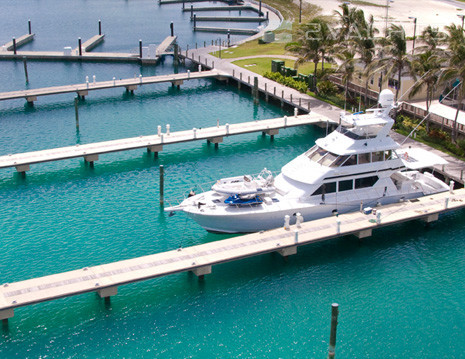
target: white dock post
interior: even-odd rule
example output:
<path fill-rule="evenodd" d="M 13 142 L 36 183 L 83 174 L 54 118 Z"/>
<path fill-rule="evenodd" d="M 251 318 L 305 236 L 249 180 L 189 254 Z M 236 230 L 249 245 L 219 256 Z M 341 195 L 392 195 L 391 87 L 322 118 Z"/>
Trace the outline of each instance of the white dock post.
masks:
<path fill-rule="evenodd" d="M 95 86 L 96 82 L 96 75 L 93 75 L 93 83 Z"/>
<path fill-rule="evenodd" d="M 193 135 L 195 140 L 197 138 L 197 134 L 196 133 L 197 129 L 195 128 L 193 128 Z"/>
<path fill-rule="evenodd" d="M 140 73 L 139 78 L 140 84 L 142 84 L 142 76 Z"/>
<path fill-rule="evenodd" d="M 198 68 L 198 72 L 202 72 L 202 67 L 199 63 Z M 200 60 L 199 59 L 199 61 L 200 61 Z"/>
<path fill-rule="evenodd" d="M 116 79 L 117 78 L 113 77 L 113 86 L 117 85 L 116 84 Z"/>
<path fill-rule="evenodd" d="M 301 228 L 302 224 L 304 220 L 302 215 L 300 214 L 302 213 L 297 213 L 296 216 L 296 224 L 297 228 Z"/>
<path fill-rule="evenodd" d="M 190 70 L 187 70 L 187 76 L 189 80 L 190 78 Z"/>
<path fill-rule="evenodd" d="M 299 238 L 299 230 L 296 229 L 294 232 L 294 241 L 297 245 Z"/>
<path fill-rule="evenodd" d="M 287 116 L 284 116 L 284 126 L 287 127 L 287 120 L 288 120 Z"/>
<path fill-rule="evenodd" d="M 86 76 L 86 87 L 89 88 L 89 78 L 90 77 Z"/>
<path fill-rule="evenodd" d="M 166 135 L 168 135 L 169 137 L 170 133 L 170 126 L 168 123 L 166 126 Z"/>
<path fill-rule="evenodd" d="M 226 129 L 226 134 L 229 135 L 229 123 L 226 123 L 225 127 Z"/>
<path fill-rule="evenodd" d="M 338 216 L 337 218 L 336 216 L 336 230 L 339 235 L 341 231 L 341 221 Z"/>
<path fill-rule="evenodd" d="M 157 132 L 158 136 L 161 136 L 161 125 L 158 125 L 157 128 Z"/>
<path fill-rule="evenodd" d="M 381 223 L 381 212 L 379 211 L 377 211 L 376 216 L 376 223 L 379 224 Z"/>
<path fill-rule="evenodd" d="M 449 193 L 453 194 L 454 187 L 455 183 L 453 180 L 451 180 L 449 186 Z"/>
<path fill-rule="evenodd" d="M 449 197 L 446 197 L 445 199 L 444 208 L 447 209 L 448 207 L 449 201 Z"/>
<path fill-rule="evenodd" d="M 285 230 L 289 230 L 290 228 L 290 217 L 289 215 L 285 215 L 284 220 L 284 228 Z"/>
<path fill-rule="evenodd" d="M 294 117 L 297 118 L 298 113 L 298 109 L 296 106 L 294 109 Z"/>

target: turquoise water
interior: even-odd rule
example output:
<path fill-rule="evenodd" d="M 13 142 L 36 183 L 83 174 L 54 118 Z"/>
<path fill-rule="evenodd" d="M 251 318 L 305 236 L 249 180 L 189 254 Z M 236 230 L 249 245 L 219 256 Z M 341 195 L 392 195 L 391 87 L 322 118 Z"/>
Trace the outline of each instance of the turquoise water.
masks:
<path fill-rule="evenodd" d="M 74 357 L 79 358 L 109 357 L 184 358 L 248 357 L 319 358 L 326 356 L 328 346 L 331 302 L 340 303 L 337 349 L 338 358 L 459 358 L 465 355 L 465 283 L 464 210 L 442 216 L 440 221 L 427 227 L 419 221 L 378 230 L 363 242 L 347 237 L 302 248 L 286 261 L 278 255 L 272 254 L 216 266 L 203 282 L 185 273 L 120 287 L 110 306 L 92 293 L 18 309 L 8 325 L 0 330 L 0 358 Z M 0 170 L 0 200 L 1 232 L 0 283 L 11 282 L 223 239 L 226 235 L 209 234 L 181 214 L 167 218 L 158 205 L 158 165 L 165 165 L 165 198 L 175 199 L 197 184 L 207 183 L 224 176 L 259 172 L 264 166 L 276 170 L 311 146 L 324 132 L 314 126 L 283 130 L 274 140 L 254 134 L 229 138 L 217 149 L 202 142 L 166 147 L 157 160 L 140 150 L 101 156 L 94 168 L 86 167 L 81 159 L 34 165 L 24 179 L 9 169 Z M 21 100 L 0 103 L 0 154 L 12 153 L 156 133 L 157 125 L 171 124 L 172 131 L 216 125 L 216 121 L 233 123 L 276 117 L 284 114 L 280 107 L 264 102 L 254 106 L 248 94 L 224 83 L 213 81 L 191 81 L 177 89 L 165 84 L 142 87 L 132 96 L 119 89 L 93 93 L 79 104 L 80 130 L 75 129 L 73 95 L 40 98 L 32 109 Z M 78 82 L 95 74 L 99 80 L 173 72 L 168 58 L 165 64 L 155 67 L 128 65 L 29 63 L 30 88 Z M 25 88 L 22 63 L 1 62 L 0 67 L 0 91 Z M 64 2 L 70 6 L 96 6 L 97 1 Z M 125 2 L 132 12 L 139 6 L 148 6 L 148 1 Z"/>

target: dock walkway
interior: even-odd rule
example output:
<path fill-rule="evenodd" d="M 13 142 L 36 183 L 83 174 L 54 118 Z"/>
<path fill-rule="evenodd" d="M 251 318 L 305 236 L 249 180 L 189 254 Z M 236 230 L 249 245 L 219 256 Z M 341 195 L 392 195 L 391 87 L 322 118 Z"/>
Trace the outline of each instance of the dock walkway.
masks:
<path fill-rule="evenodd" d="M 213 265 L 224 263 L 273 252 L 277 252 L 286 257 L 297 253 L 297 247 L 348 235 L 355 235 L 362 238 L 371 236 L 374 229 L 417 219 L 427 222 L 437 221 L 439 214 L 465 207 L 465 188 L 452 194 L 448 192 L 399 203 L 377 207 L 379 217 L 356 212 L 303 223 L 299 229 L 295 224 L 288 229 L 280 228 L 209 243 L 112 263 L 95 266 L 14 283 L 6 283 L 0 286 L 0 319 L 6 320 L 14 316 L 14 310 L 20 307 L 90 292 L 97 292 L 100 297 L 108 298 L 117 294 L 118 286 L 173 274 L 190 271 L 200 277 L 211 273 Z"/>
<path fill-rule="evenodd" d="M 171 82 L 175 85 L 181 84 L 185 81 L 197 79 L 222 77 L 228 75 L 218 70 L 215 70 L 198 72 L 173 74 L 157 76 L 140 77 L 117 80 L 115 80 L 68 85 L 43 88 L 6 92 L 0 93 L 0 101 L 24 98 L 29 102 L 37 101 L 37 97 L 42 96 L 62 94 L 75 92 L 80 96 L 87 96 L 89 91 L 93 91 L 114 88 L 123 87 L 130 91 L 136 90 L 138 86 L 167 82 Z"/>
<path fill-rule="evenodd" d="M 159 134 L 155 135 L 135 137 L 110 141 L 65 147 L 32 152 L 0 156 L 0 168 L 4 168 L 15 167 L 18 172 L 25 172 L 30 170 L 30 165 L 34 164 L 68 159 L 80 157 L 84 157 L 85 161 L 93 163 L 98 160 L 99 155 L 107 153 L 137 149 L 146 148 L 150 151 L 157 153 L 163 150 L 163 146 L 173 144 L 191 141 L 207 140 L 215 144 L 221 143 L 224 137 L 262 131 L 272 136 L 277 135 L 280 129 L 290 127 L 322 123 L 333 123 L 329 118 L 315 114 L 284 117 L 273 119 L 233 124 L 226 124 L 222 126 L 188 130 L 182 131 L 161 133 L 161 127 L 159 127 Z"/>
<path fill-rule="evenodd" d="M 197 49 L 192 49 L 181 51 L 181 56 L 186 58 L 207 68 L 213 68 L 219 70 L 227 74 L 238 83 L 238 87 L 245 86 L 253 88 L 254 82 L 256 76 L 258 80 L 258 91 L 267 99 L 271 98 L 298 109 L 303 112 L 307 112 L 310 110 L 315 111 L 335 121 L 339 121 L 341 109 L 310 96 L 266 78 L 258 74 L 231 63 L 229 59 L 221 59 L 209 54 L 218 50 L 218 46 L 210 46 Z"/>
<path fill-rule="evenodd" d="M 17 49 L 23 45 L 24 45 L 30 42 L 34 39 L 35 34 L 33 33 L 29 33 L 31 34 L 27 34 L 23 35 L 17 39 L 15 39 L 15 45 L 13 41 L 10 41 L 1 47 L 7 51 L 13 51 L 15 46 L 16 46 L 16 50 Z"/>

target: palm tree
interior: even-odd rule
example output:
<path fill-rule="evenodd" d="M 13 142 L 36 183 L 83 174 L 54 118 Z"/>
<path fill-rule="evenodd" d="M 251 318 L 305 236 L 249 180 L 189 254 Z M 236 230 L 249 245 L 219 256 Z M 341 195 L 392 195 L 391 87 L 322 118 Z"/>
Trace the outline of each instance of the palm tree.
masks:
<path fill-rule="evenodd" d="M 310 22 L 299 27 L 297 31 L 297 41 L 286 45 L 286 50 L 290 51 L 296 54 L 298 58 L 295 63 L 296 67 L 305 62 L 314 62 L 314 74 L 316 77 L 317 67 L 318 63 L 327 56 L 327 53 L 333 41 L 327 20 L 317 17 L 310 21 Z"/>
<path fill-rule="evenodd" d="M 426 87 L 426 105 L 427 113 L 429 113 L 429 109 L 433 98 L 434 91 L 439 80 L 442 60 L 441 56 L 439 56 L 438 52 L 429 49 L 422 53 L 418 53 L 414 58 L 412 62 L 412 74 L 415 81 L 416 81 L 408 97 L 411 98 L 417 94 L 422 88 Z M 429 120 L 426 123 L 426 131 L 429 132 Z M 420 79 L 416 79 L 418 75 Z"/>
<path fill-rule="evenodd" d="M 342 51 L 336 54 L 336 56 L 341 62 L 336 72 L 342 74 L 341 79 L 344 85 L 345 91 L 345 97 L 344 110 L 346 109 L 346 105 L 348 92 L 348 86 L 350 82 L 352 82 L 354 76 L 356 72 L 356 66 L 357 60 L 355 56 L 355 51 L 349 47 Z"/>
<path fill-rule="evenodd" d="M 371 14 L 368 21 L 366 21 L 362 10 L 361 14 L 363 18 L 363 21 L 358 22 L 358 36 L 354 37 L 354 46 L 355 50 L 360 57 L 360 62 L 363 63 L 365 70 L 361 73 L 365 78 L 365 84 L 364 105 L 365 109 L 367 105 L 368 89 L 368 83 L 371 77 L 374 70 L 373 64 L 374 60 L 376 45 L 374 37 L 378 30 L 374 26 L 374 19 Z"/>
<path fill-rule="evenodd" d="M 411 56 L 407 54 L 406 45 L 405 31 L 403 27 L 398 25 L 392 24 L 388 35 L 386 39 L 386 43 L 380 51 L 380 59 L 376 61 L 377 71 L 386 71 L 386 77 L 389 78 L 393 75 L 397 75 L 396 100 L 398 100 L 401 86 L 402 75 L 411 73 L 412 66 L 411 65 Z"/>
<path fill-rule="evenodd" d="M 447 65 L 442 74 L 441 78 L 443 81 L 458 80 L 459 84 L 457 90 L 457 107 L 452 134 L 452 140 L 456 143 L 457 135 L 457 121 L 465 94 L 465 87 L 463 84 L 465 80 L 465 37 L 462 28 L 453 24 L 446 27 L 448 34 L 447 40 L 448 48 L 446 52 L 448 60 Z"/>

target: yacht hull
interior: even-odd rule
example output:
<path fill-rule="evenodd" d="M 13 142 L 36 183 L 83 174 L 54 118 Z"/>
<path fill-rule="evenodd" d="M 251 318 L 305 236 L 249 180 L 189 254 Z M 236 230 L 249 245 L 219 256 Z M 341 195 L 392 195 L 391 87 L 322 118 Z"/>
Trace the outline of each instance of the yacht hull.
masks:
<path fill-rule="evenodd" d="M 280 227 L 284 225 L 284 215 L 290 215 L 290 224 L 294 224 L 296 220 L 295 213 L 301 213 L 305 222 L 335 215 L 335 211 L 340 214 L 354 212 L 360 210 L 360 201 L 353 201 L 353 202 L 333 204 L 305 205 L 303 202 L 301 207 L 295 206 L 291 209 L 266 210 L 261 207 L 250 208 L 249 210 L 245 210 L 217 213 L 203 213 L 195 211 L 184 210 L 187 215 L 208 231 L 219 233 L 249 233 L 272 229 Z M 364 202 L 364 207 L 373 206 L 378 202 L 383 205 L 398 202 L 401 198 L 408 199 L 422 197 L 424 193 L 418 192 L 405 195 L 398 195 Z"/>

